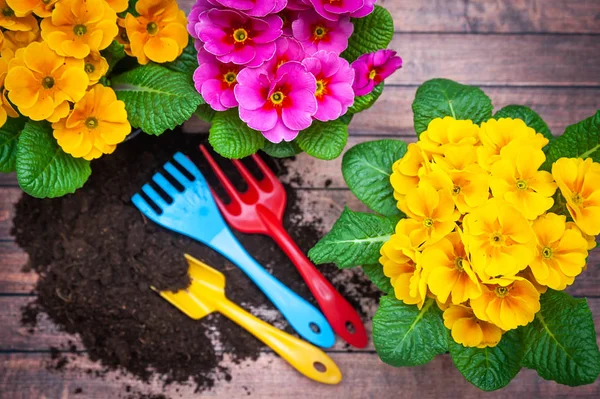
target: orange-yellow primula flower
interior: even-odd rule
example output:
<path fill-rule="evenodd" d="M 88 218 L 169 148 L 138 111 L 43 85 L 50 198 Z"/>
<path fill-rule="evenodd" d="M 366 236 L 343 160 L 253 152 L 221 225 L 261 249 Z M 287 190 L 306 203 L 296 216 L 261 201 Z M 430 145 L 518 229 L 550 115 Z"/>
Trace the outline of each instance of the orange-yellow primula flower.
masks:
<path fill-rule="evenodd" d="M 13 31 L 30 31 L 37 25 L 37 21 L 33 15 L 29 13 L 20 13 L 13 9 L 7 2 L 7 0 L 0 0 L 0 27 Z"/>
<path fill-rule="evenodd" d="M 100 85 L 96 85 L 90 89 L 84 97 L 76 103 L 74 108 L 69 116 L 52 125 L 54 132 L 54 136 L 63 150 L 74 157 L 89 160 L 98 158 L 103 154 L 113 153 L 117 144 L 122 142 L 132 129 L 128 121 L 124 102 L 117 99 L 115 92 L 110 88 Z"/>
<path fill-rule="evenodd" d="M 107 73 L 109 66 L 107 61 L 100 53 L 93 51 L 84 59 L 84 69 L 87 74 L 89 79 L 89 85 L 94 85 Z"/>
<path fill-rule="evenodd" d="M 0 128 L 5 124 L 8 117 L 17 118 L 19 115 L 14 109 L 6 97 L 6 92 L 3 87 L 8 70 L 10 60 L 14 54 L 9 50 L 4 50 L 0 58 L 0 88 L 2 88 L 2 92 L 0 94 Z"/>
<path fill-rule="evenodd" d="M 503 118 L 497 119 L 491 119 L 481 124 L 479 135 L 482 146 L 478 148 L 478 156 L 480 164 L 485 170 L 490 170 L 491 166 L 500 159 L 501 150 L 505 147 L 511 144 L 518 146 L 530 146 L 536 149 L 542 149 L 549 141 L 543 135 L 538 133 L 533 129 L 529 127 L 521 119 Z"/>
<path fill-rule="evenodd" d="M 443 118 L 436 118 L 429 123 L 427 130 L 422 133 L 419 138 L 419 145 L 429 157 L 432 154 L 443 154 L 449 148 L 456 146 L 475 146 L 479 141 L 479 127 L 469 120 L 457 120 L 451 117 L 447 116 Z"/>
<path fill-rule="evenodd" d="M 410 234 L 416 236 L 418 241 L 422 242 L 426 242 L 425 245 L 433 244 L 454 230 L 455 224 L 461 215 L 455 208 L 451 192 L 448 190 L 437 190 L 430 184 L 426 182 L 421 182 L 418 187 L 408 191 L 405 200 L 400 209 L 413 220 L 418 222 Z"/>
<path fill-rule="evenodd" d="M 574 281 L 575 277 L 581 273 L 586 263 L 588 243 L 579 231 L 567 228 L 565 216 L 549 213 L 533 221 L 533 229 L 537 238 L 536 254 L 529 266 L 537 282 L 556 290 L 563 290 Z"/>
<path fill-rule="evenodd" d="M 408 145 L 407 150 L 403 157 L 396 161 L 392 167 L 392 173 L 390 177 L 390 182 L 394 190 L 394 196 L 396 200 L 404 202 L 404 198 L 409 190 L 417 187 L 420 180 L 420 176 L 424 168 L 426 169 L 429 161 L 420 147 L 417 143 L 412 143 Z"/>
<path fill-rule="evenodd" d="M 117 13 L 123 12 L 124 11 L 128 8 L 129 4 L 129 0 L 106 0 L 112 9 Z"/>
<path fill-rule="evenodd" d="M 504 276 L 512 276 L 526 268 L 534 256 L 535 236 L 528 220 L 516 209 L 501 199 L 491 198 L 483 205 L 464 217 L 463 226 L 471 256 L 471 261 L 474 269 L 482 280 L 487 280 L 491 277 Z"/>
<path fill-rule="evenodd" d="M 587 244 L 587 250 L 590 251 L 595 248 L 596 248 L 597 244 L 595 236 L 586 234 L 578 227 L 576 223 L 572 222 L 567 222 L 566 227 L 568 229 L 572 229 L 582 234 L 582 237 L 586 240 Z"/>
<path fill-rule="evenodd" d="M 82 98 L 88 86 L 88 78 L 83 68 L 83 60 L 69 59 L 58 55 L 45 43 L 34 42 L 25 48 L 18 50 L 14 59 L 10 62 L 8 74 L 5 81 L 5 87 L 9 92 L 8 97 L 18 108 L 21 113 L 36 121 L 47 119 L 53 122 L 67 115 L 69 111 L 68 101 L 75 102 Z"/>
<path fill-rule="evenodd" d="M 6 0 L 7 3 L 17 14 L 24 15 L 28 14 L 32 12 L 38 16 L 43 18 L 51 16 L 52 11 L 55 4 L 60 0 Z"/>
<path fill-rule="evenodd" d="M 179 9 L 175 0 L 139 0 L 136 4 L 136 10 L 140 16 L 135 17 L 131 14 L 127 14 L 125 21 L 127 33 L 131 47 L 131 51 L 140 64 L 147 64 L 150 60 L 155 62 L 162 63 L 175 60 L 181 54 L 188 43 L 189 38 L 187 30 L 185 13 Z"/>
<path fill-rule="evenodd" d="M 454 341 L 466 347 L 475 347 L 482 348 L 495 346 L 500 342 L 502 335 L 502 330 L 494 324 L 480 320 L 475 316 L 471 308 L 461 305 L 452 305 L 443 312 L 444 325 L 451 330 L 451 334 Z"/>
<path fill-rule="evenodd" d="M 422 265 L 429 289 L 435 295 L 440 302 L 445 303 L 450 297 L 452 304 L 460 304 L 465 302 L 470 299 L 476 298 L 481 295 L 481 289 L 479 281 L 472 268 L 459 232 L 453 232 L 434 244 L 425 248 L 419 262 Z"/>
<path fill-rule="evenodd" d="M 502 329 L 506 331 L 514 329 L 519 326 L 523 326 L 533 321 L 535 315 L 540 309 L 540 294 L 533 284 L 527 280 L 517 276 L 507 279 L 494 279 L 483 285 L 483 294 L 479 297 L 470 301 L 470 304 L 476 317 L 481 320 L 490 322 Z"/>
<path fill-rule="evenodd" d="M 524 146 L 509 146 L 502 149 L 500 159 L 491 168 L 491 175 L 490 186 L 494 197 L 501 198 L 516 208 L 529 220 L 534 220 L 552 207 L 554 203 L 553 196 L 557 187 L 551 174 L 546 171 L 538 170 L 547 158 L 541 149 Z"/>
<path fill-rule="evenodd" d="M 133 57 L 133 55 L 131 51 L 131 46 L 130 42 L 125 26 L 125 19 L 123 18 L 118 18 L 117 22 L 119 30 L 117 37 L 115 39 L 118 43 L 124 46 L 124 50 L 125 52 L 128 56 Z"/>
<path fill-rule="evenodd" d="M 103 0 L 62 0 L 56 4 L 51 18 L 45 18 L 41 23 L 42 37 L 54 51 L 63 56 L 68 56 L 82 59 L 88 56 L 91 51 L 99 51 L 108 47 L 118 33 L 116 12 Z"/>
<path fill-rule="evenodd" d="M 1 50 L 10 49 L 15 51 L 21 48 L 27 47 L 31 43 L 37 41 L 41 41 L 40 29 L 37 23 L 32 30 L 26 31 L 4 31 L 4 42 Z"/>
<path fill-rule="evenodd" d="M 588 235 L 596 235 L 600 234 L 600 164 L 595 162 L 590 158 L 585 159 L 577 158 L 561 158 L 552 165 L 552 174 L 561 192 L 567 203 L 567 208 L 571 216 L 582 232 Z"/>

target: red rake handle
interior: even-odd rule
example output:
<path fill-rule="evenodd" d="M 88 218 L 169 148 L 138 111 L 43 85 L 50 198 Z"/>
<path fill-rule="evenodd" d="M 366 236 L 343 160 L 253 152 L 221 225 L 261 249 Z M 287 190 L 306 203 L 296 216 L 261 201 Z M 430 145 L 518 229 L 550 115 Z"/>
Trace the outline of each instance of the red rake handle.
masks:
<path fill-rule="evenodd" d="M 312 293 L 316 299 L 323 313 L 334 331 L 347 342 L 354 347 L 363 348 L 367 345 L 368 339 L 364 326 L 357 312 L 318 270 L 315 266 L 304 254 L 289 235 L 280 222 L 271 211 L 258 204 L 257 212 L 268 232 L 295 265 Z"/>

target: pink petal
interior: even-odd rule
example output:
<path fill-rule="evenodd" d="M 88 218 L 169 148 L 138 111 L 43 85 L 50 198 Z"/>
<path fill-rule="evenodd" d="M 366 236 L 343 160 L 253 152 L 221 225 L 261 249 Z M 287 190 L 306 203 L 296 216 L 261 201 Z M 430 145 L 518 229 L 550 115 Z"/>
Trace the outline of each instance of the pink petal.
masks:
<path fill-rule="evenodd" d="M 222 82 L 216 79 L 212 79 L 207 81 L 203 84 L 201 93 L 203 98 L 214 110 L 219 111 L 225 111 L 227 108 L 222 105 L 219 98 L 220 98 L 222 91 Z"/>
<path fill-rule="evenodd" d="M 279 118 L 276 109 L 270 109 L 260 108 L 256 110 L 248 110 L 240 106 L 239 111 L 239 115 L 242 120 L 251 128 L 262 132 L 266 130 L 270 130 L 275 127 Z"/>
<path fill-rule="evenodd" d="M 262 133 L 266 139 L 274 143 L 278 143 L 282 141 L 282 140 L 289 141 L 293 140 L 298 135 L 299 131 L 292 130 L 285 126 L 285 124 L 279 119 L 276 124 L 273 128 L 268 130 L 262 131 Z"/>
<path fill-rule="evenodd" d="M 234 91 L 235 97 L 240 106 L 245 109 L 253 111 L 263 107 L 267 100 L 262 90 L 256 90 L 256 88 L 246 86 L 240 83 L 235 86 Z"/>
<path fill-rule="evenodd" d="M 288 95 L 291 101 L 291 105 L 282 109 L 282 118 L 285 125 L 292 130 L 303 130 L 310 126 L 312 122 L 312 115 L 314 115 L 317 110 L 317 102 L 313 92 L 306 90 L 299 90 L 289 93 Z"/>
<path fill-rule="evenodd" d="M 321 78 L 322 70 L 321 60 L 315 57 L 311 57 L 309 58 L 305 58 L 302 62 L 302 64 L 306 67 L 307 71 L 314 75 L 316 79 L 320 79 Z"/>
<path fill-rule="evenodd" d="M 295 90 L 305 89 L 314 93 L 316 90 L 316 80 L 314 76 L 308 72 L 302 64 L 296 61 L 292 61 L 284 64 L 277 70 L 277 78 L 281 78 L 281 81 L 284 82 L 283 75 L 290 75 L 285 79 L 292 84 Z"/>
<path fill-rule="evenodd" d="M 263 21 L 253 21 L 252 29 L 255 33 L 252 37 L 253 42 L 261 44 L 273 42 L 274 41 L 281 36 L 282 32 L 283 21 L 279 16 L 275 15 L 269 15 L 264 18 L 264 23 Z M 267 26 L 260 28 L 254 24 L 258 25 L 258 22 L 263 23 L 263 25 L 266 21 Z"/>
<path fill-rule="evenodd" d="M 227 89 L 223 91 L 220 97 L 220 101 L 222 106 L 226 108 L 231 108 L 235 107 L 239 105 L 237 100 L 235 97 L 233 88 L 227 88 Z"/>
<path fill-rule="evenodd" d="M 220 55 L 216 58 L 220 61 L 224 63 L 233 63 L 237 65 L 243 65 L 247 64 L 251 61 L 256 57 L 256 52 L 255 48 L 249 45 L 247 45 L 237 48 L 234 47 L 232 51 L 226 54 Z"/>
<path fill-rule="evenodd" d="M 314 116 L 315 119 L 325 122 L 329 121 L 334 120 L 340 117 L 342 113 L 342 105 L 332 96 L 327 95 L 322 97 L 318 100 L 318 109 Z"/>

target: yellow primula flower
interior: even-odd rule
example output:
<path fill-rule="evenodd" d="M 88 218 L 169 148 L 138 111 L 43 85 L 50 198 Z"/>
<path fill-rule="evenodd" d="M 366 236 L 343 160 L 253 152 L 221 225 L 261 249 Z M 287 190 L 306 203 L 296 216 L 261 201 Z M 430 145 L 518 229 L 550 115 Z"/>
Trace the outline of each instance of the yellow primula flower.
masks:
<path fill-rule="evenodd" d="M 485 170 L 490 170 L 491 166 L 500 159 L 501 150 L 505 147 L 513 143 L 517 146 L 528 146 L 541 150 L 549 141 L 542 134 L 536 133 L 534 129 L 530 128 L 521 119 L 503 118 L 497 119 L 491 119 L 481 124 L 481 128 L 479 134 L 482 145 L 478 150 L 478 156 L 480 164 Z"/>
<path fill-rule="evenodd" d="M 118 18 L 117 22 L 119 30 L 119 32 L 116 38 L 115 39 L 118 43 L 124 46 L 124 50 L 127 55 L 131 57 L 134 57 L 131 51 L 131 47 L 130 43 L 125 26 L 125 19 L 121 18 Z"/>
<path fill-rule="evenodd" d="M 502 149 L 500 159 L 491 168 L 491 175 L 490 186 L 494 197 L 501 198 L 516 208 L 529 220 L 534 220 L 552 207 L 554 203 L 553 196 L 557 187 L 550 172 L 538 170 L 547 158 L 541 149 L 524 146 L 509 146 Z"/>
<path fill-rule="evenodd" d="M 84 60 L 84 69 L 87 74 L 89 79 L 89 86 L 94 85 L 107 73 L 109 66 L 107 60 L 98 52 L 92 51 Z"/>
<path fill-rule="evenodd" d="M 131 46 L 131 51 L 140 64 L 146 64 L 150 61 L 161 63 L 172 61 L 181 55 L 189 40 L 186 24 L 187 24 L 185 13 L 179 9 L 175 0 L 139 0 L 136 4 L 136 10 L 140 16 L 136 17 L 128 13 L 125 20 L 127 33 Z"/>
<path fill-rule="evenodd" d="M 429 123 L 427 130 L 422 133 L 419 138 L 419 144 L 428 156 L 432 154 L 443 154 L 449 148 L 456 146 L 475 146 L 479 141 L 479 127 L 469 120 L 457 120 L 451 117 L 447 116 L 443 118 L 436 118 Z"/>
<path fill-rule="evenodd" d="M 567 202 L 567 208 L 571 216 L 577 225 L 585 234 L 594 236 L 600 234 L 600 164 L 595 162 L 590 157 L 584 160 L 580 158 L 561 158 L 552 165 L 552 174 L 563 196 Z"/>
<path fill-rule="evenodd" d="M 118 33 L 116 12 L 103 0 L 62 0 L 56 4 L 51 18 L 45 18 L 41 23 L 42 37 L 49 45 L 55 51 L 60 55 L 74 57 L 80 59 L 87 57 L 91 51 L 99 51 L 108 47 Z"/>
<path fill-rule="evenodd" d="M 423 306 L 427 292 L 426 280 L 422 277 L 422 269 L 416 260 L 419 254 L 416 248 L 420 245 L 410 234 L 418 222 L 408 219 L 401 219 L 396 228 L 396 233 L 382 246 L 380 262 L 383 267 L 383 271 L 386 276 L 390 278 L 391 284 L 394 288 L 396 298 L 407 304 L 416 304 L 420 308 Z"/>
<path fill-rule="evenodd" d="M 535 278 L 539 283 L 556 290 L 563 290 L 574 281 L 575 277 L 581 273 L 585 265 L 588 254 L 588 244 L 580 232 L 574 229 L 567 229 L 565 216 L 549 213 L 534 221 L 533 228 L 537 238 L 536 254 L 530 265 L 531 270 Z"/>
<path fill-rule="evenodd" d="M 37 25 L 37 21 L 33 15 L 28 13 L 19 13 L 14 10 L 7 2 L 7 0 L 0 0 L 0 27 L 5 28 L 12 31 L 29 31 L 33 29 Z"/>
<path fill-rule="evenodd" d="M 392 167 L 392 173 L 390 177 L 390 182 L 394 190 L 394 196 L 397 201 L 403 202 L 406 195 L 409 190 L 418 186 L 423 169 L 426 168 L 429 161 L 417 143 L 412 143 L 408 145 L 407 150 L 403 157 L 396 161 Z"/>
<path fill-rule="evenodd" d="M 470 301 L 470 304 L 476 317 L 481 320 L 490 322 L 502 329 L 506 331 L 514 329 L 519 326 L 523 326 L 533 321 L 535 315 L 540 309 L 540 294 L 533 284 L 527 280 L 523 278 L 515 276 L 510 279 L 500 279 L 490 280 L 488 284 L 483 285 L 483 294 L 479 297 Z"/>
<path fill-rule="evenodd" d="M 445 303 L 450 297 L 453 304 L 458 304 L 463 303 L 470 299 L 476 298 L 481 295 L 481 290 L 479 281 L 472 269 L 459 232 L 453 232 L 434 244 L 425 248 L 419 261 L 422 266 L 430 291 L 435 295 L 440 302 Z"/>
<path fill-rule="evenodd" d="M 491 323 L 480 320 L 475 316 L 472 309 L 468 307 L 460 305 L 452 305 L 443 312 L 444 323 L 445 327 L 451 330 L 451 334 L 454 341 L 466 347 L 474 347 L 483 348 L 496 346 L 500 341 L 502 337 L 502 330 L 498 327 Z"/>
<path fill-rule="evenodd" d="M 32 12 L 38 16 L 43 18 L 51 16 L 52 11 L 55 4 L 60 0 L 6 0 L 7 4 L 18 14 L 24 15 L 28 14 Z"/>
<path fill-rule="evenodd" d="M 131 127 L 128 121 L 124 102 L 117 99 L 115 92 L 110 88 L 100 85 L 96 85 L 90 89 L 84 97 L 76 103 L 74 109 L 68 117 L 52 125 L 54 132 L 54 136 L 62 149 L 67 153 L 77 158 L 81 157 L 87 160 L 99 158 L 103 154 L 111 154 L 115 149 L 117 144 L 122 142 L 131 131 Z"/>
<path fill-rule="evenodd" d="M 597 244 L 595 236 L 586 234 L 583 232 L 581 230 L 574 222 L 567 222 L 566 227 L 568 229 L 572 229 L 582 234 L 582 237 L 586 240 L 587 244 L 587 250 L 590 251 L 595 248 L 596 248 Z"/>
<path fill-rule="evenodd" d="M 8 97 L 19 109 L 22 114 L 36 121 L 47 119 L 53 122 L 67 115 L 69 111 L 68 101 L 75 102 L 82 98 L 88 86 L 88 78 L 83 69 L 83 60 L 68 59 L 58 55 L 45 43 L 34 42 L 25 48 L 18 50 L 14 59 L 10 61 L 8 74 L 4 85 L 9 92 Z"/>
<path fill-rule="evenodd" d="M 516 209 L 501 199 L 492 198 L 483 205 L 464 217 L 463 222 L 464 231 L 467 239 L 473 267 L 481 279 L 485 281 L 491 277 L 502 276 L 511 276 L 526 268 L 534 256 L 535 236 L 528 220 Z"/>
<path fill-rule="evenodd" d="M 124 11 L 128 8 L 129 4 L 129 0 L 106 0 L 112 9 L 117 13 L 123 12 Z"/>
<path fill-rule="evenodd" d="M 31 30 L 27 31 L 8 31 L 4 32 L 4 41 L 2 49 L 10 49 L 16 52 L 16 50 L 26 47 L 32 42 L 41 41 L 40 29 L 37 23 Z"/>
<path fill-rule="evenodd" d="M 6 92 L 4 89 L 4 84 L 6 76 L 8 72 L 9 62 L 13 55 L 12 51 L 8 50 L 4 50 L 0 58 L 0 88 L 2 88 L 2 92 L 0 94 L 0 128 L 6 123 L 8 117 L 17 118 L 19 115 L 14 109 L 6 97 Z"/>

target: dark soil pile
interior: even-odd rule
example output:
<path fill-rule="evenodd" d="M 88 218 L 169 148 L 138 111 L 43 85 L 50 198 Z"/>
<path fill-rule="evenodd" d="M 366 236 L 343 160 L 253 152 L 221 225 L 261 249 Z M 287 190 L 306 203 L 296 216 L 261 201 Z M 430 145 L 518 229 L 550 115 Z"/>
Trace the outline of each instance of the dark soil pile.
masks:
<path fill-rule="evenodd" d="M 179 149 L 192 157 L 210 181 L 215 181 L 196 148 L 206 137 L 172 132 L 157 138 L 143 135 L 119 146 L 115 153 L 94 162 L 92 178 L 77 194 L 50 200 L 40 200 L 25 196 L 18 202 L 13 232 L 19 245 L 30 255 L 29 267 L 41 276 L 35 290 L 38 297 L 35 303 L 23 311 L 24 324 L 34 324 L 39 312 L 43 312 L 68 333 L 79 334 L 90 358 L 101 362 L 109 370 L 122 368 L 145 380 L 158 372 L 166 383 L 194 380 L 199 390 L 210 388 L 219 379 L 230 379 L 227 369 L 219 365 L 225 352 L 235 361 L 256 358 L 264 346 L 249 334 L 220 315 L 212 315 L 201 321 L 191 320 L 149 289 L 150 285 L 163 289 L 179 289 L 188 285 L 187 266 L 182 253 L 187 252 L 224 272 L 227 279 L 227 297 L 260 314 L 263 319 L 287 327 L 281 316 L 273 316 L 273 306 L 242 272 L 215 252 L 189 239 L 161 228 L 145 218 L 130 202 L 130 197 Z M 274 275 L 299 294 L 314 303 L 312 296 L 292 264 L 270 239 L 262 236 L 236 234 L 241 242 L 260 263 L 272 270 Z M 379 294 L 369 282 L 355 273 L 341 279 L 335 266 L 327 265 L 320 269 L 359 310 L 365 305 L 365 299 L 374 301 Z M 288 189 L 288 207 L 284 224 L 304 251 L 308 251 L 322 234 L 317 223 L 305 224 L 295 191 Z M 280 176 L 288 173 L 284 162 L 266 159 Z M 239 183 L 229 162 L 222 161 L 223 168 Z M 66 364 L 62 357 L 54 366 L 61 370 Z"/>

